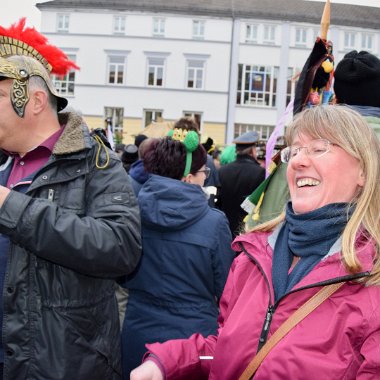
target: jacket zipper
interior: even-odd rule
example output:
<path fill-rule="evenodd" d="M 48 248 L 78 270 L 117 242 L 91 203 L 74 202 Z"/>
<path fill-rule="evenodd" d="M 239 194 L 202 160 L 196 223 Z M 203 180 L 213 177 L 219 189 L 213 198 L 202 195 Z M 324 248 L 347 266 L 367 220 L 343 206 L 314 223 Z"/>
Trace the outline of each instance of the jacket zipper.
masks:
<path fill-rule="evenodd" d="M 273 304 L 272 303 L 269 281 L 262 267 L 256 259 L 248 253 L 241 242 L 238 242 L 242 250 L 253 263 L 257 266 L 259 270 L 262 274 L 265 280 L 268 290 L 269 298 L 269 302 L 262 329 L 260 336 L 257 351 L 258 353 L 267 340 L 269 331 L 273 317 L 275 311 L 279 304 L 282 299 L 291 294 L 302 290 L 309 289 L 315 287 L 328 285 L 345 281 L 356 280 L 371 275 L 368 271 L 359 273 L 352 275 L 348 275 L 334 278 L 334 279 L 324 281 L 317 283 L 311 284 L 291 291 L 285 294 Z"/>
<path fill-rule="evenodd" d="M 260 336 L 257 351 L 258 352 L 266 342 L 273 315 L 275 308 L 273 304 L 270 287 L 269 280 L 259 262 L 252 256 L 247 252 L 242 242 L 238 242 L 242 250 L 252 262 L 256 265 L 263 276 L 268 290 L 269 297 L 268 306 L 264 321 L 262 330 Z"/>
<path fill-rule="evenodd" d="M 260 351 L 260 350 L 267 340 L 268 334 L 272 319 L 275 308 L 271 305 L 269 305 L 267 310 L 265 318 L 263 327 L 260 335 L 258 348 L 256 352 Z"/>

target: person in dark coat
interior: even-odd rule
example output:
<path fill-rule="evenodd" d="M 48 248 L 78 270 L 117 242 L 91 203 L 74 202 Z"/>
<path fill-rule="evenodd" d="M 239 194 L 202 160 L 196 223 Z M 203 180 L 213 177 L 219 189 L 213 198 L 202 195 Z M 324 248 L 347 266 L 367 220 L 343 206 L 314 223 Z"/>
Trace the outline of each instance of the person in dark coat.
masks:
<path fill-rule="evenodd" d="M 231 237 L 226 217 L 221 211 L 208 206 L 207 198 L 202 188 L 209 171 L 206 166 L 206 152 L 199 143 L 191 153 L 183 142 L 173 139 L 185 132 L 198 138 L 197 132 L 175 129 L 173 138 L 167 137 L 154 140 L 150 143 L 144 155 L 144 166 L 151 175 L 143 185 L 138 195 L 142 222 L 143 254 L 138 268 L 123 284 L 130 292 L 122 332 L 122 358 L 124 379 L 129 379 L 130 371 L 141 363 L 147 342 L 163 342 L 169 339 L 186 338 L 197 332 L 206 335 L 216 333 L 217 327 L 218 304 L 234 255 L 230 247 Z"/>
<path fill-rule="evenodd" d="M 205 149 L 207 153 L 207 161 L 206 166 L 210 168 L 211 170 L 209 178 L 207 178 L 204 185 L 205 187 L 212 186 L 216 187 L 217 189 L 220 185 L 220 183 L 218 175 L 218 170 L 215 165 L 213 156 L 212 155 L 215 149 L 215 147 L 213 139 L 209 137 L 207 137 L 205 142 L 201 143 Z"/>
<path fill-rule="evenodd" d="M 148 139 L 148 136 L 147 136 L 143 134 L 139 134 L 135 137 L 134 144 L 139 148 L 141 144 L 144 140 Z"/>
<path fill-rule="evenodd" d="M 220 189 L 218 196 L 218 206 L 226 215 L 229 221 L 231 232 L 236 237 L 242 228 L 242 223 L 246 213 L 241 207 L 242 202 L 256 189 L 265 178 L 265 169 L 261 167 L 256 158 L 256 144 L 258 140 L 258 134 L 254 130 L 243 134 L 234 140 L 236 147 L 236 160 L 228 164 L 224 165 L 219 169 Z"/>
<path fill-rule="evenodd" d="M 138 156 L 138 149 L 136 145 L 132 144 L 127 144 L 124 148 L 124 150 L 121 156 L 121 160 L 123 164 L 123 166 L 127 173 L 129 173 L 129 172 L 131 165 L 137 161 L 139 157 Z"/>
<path fill-rule="evenodd" d="M 123 143 L 117 143 L 116 145 L 115 143 L 115 148 L 114 150 L 118 155 L 121 159 L 121 157 L 124 151 L 126 145 Z"/>
<path fill-rule="evenodd" d="M 63 112 L 68 101 L 56 92 L 49 74 L 49 59 L 24 42 L 21 37 L 28 35 L 30 43 L 42 43 L 44 48 L 53 52 L 53 71 L 58 71 L 57 62 L 71 63 L 59 49 L 45 43 L 45 38 L 32 28 L 26 28 L 24 18 L 11 30 L 0 29 L 0 37 L 7 35 L 6 39 L 0 38 L 0 223 L 0 325 L 2 329 L 0 337 L 0 378 L 8 380 L 32 379 L 37 380 L 117 380 L 121 378 L 120 330 L 117 302 L 115 295 L 115 279 L 133 271 L 139 260 L 141 252 L 140 220 L 137 203 L 127 176 L 116 153 L 108 149 L 99 134 L 91 135 L 81 116 L 73 112 Z"/>

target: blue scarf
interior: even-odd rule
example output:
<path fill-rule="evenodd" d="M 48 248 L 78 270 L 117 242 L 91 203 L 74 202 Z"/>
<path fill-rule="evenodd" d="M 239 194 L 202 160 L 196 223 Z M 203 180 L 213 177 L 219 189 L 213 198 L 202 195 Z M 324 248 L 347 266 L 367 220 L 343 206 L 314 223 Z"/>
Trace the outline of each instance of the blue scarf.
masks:
<path fill-rule="evenodd" d="M 272 270 L 273 284 L 276 301 L 289 291 L 303 278 L 309 273 L 312 269 L 329 251 L 332 246 L 341 234 L 347 223 L 352 213 L 353 209 L 349 207 L 347 203 L 333 203 L 307 213 L 299 214 L 295 214 L 292 208 L 291 201 L 287 205 L 285 222 L 280 231 L 274 247 Z M 293 260 L 294 256 L 301 257 L 288 276 L 288 272 Z"/>

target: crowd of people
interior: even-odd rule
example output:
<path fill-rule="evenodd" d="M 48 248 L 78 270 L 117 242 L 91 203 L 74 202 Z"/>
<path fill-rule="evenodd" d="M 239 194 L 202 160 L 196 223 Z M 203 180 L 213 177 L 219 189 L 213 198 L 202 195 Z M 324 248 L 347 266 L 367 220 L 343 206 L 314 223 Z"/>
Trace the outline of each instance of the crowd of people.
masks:
<path fill-rule="evenodd" d="M 334 75 L 335 104 L 309 106 L 297 112 L 286 129 L 285 144 L 275 156 L 277 170 L 265 180 L 258 132 L 248 131 L 236 137 L 232 145 L 220 151 L 210 136 L 202 136 L 196 120 L 180 117 L 166 137 L 151 138 L 140 133 L 131 145 L 118 144 L 112 150 L 102 132 L 90 132 L 81 114 L 65 110 L 68 101 L 55 90 L 50 74 L 62 75 L 77 65 L 22 20 L 7 29 L 0 27 L 0 326 L 0 379 L 130 380 L 213 379 L 239 380 L 258 379 L 380 379 L 380 140 L 375 132 L 380 118 L 380 60 L 368 52 L 349 52 L 337 66 Z M 261 213 L 242 209 L 242 202 L 257 190 L 261 195 L 260 200 Z"/>

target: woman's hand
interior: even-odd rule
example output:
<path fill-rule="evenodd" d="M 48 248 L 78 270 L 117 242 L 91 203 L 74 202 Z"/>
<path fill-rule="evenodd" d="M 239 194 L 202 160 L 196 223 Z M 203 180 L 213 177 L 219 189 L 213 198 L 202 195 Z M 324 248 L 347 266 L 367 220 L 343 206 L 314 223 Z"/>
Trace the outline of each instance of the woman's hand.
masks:
<path fill-rule="evenodd" d="M 131 371 L 130 376 L 130 380 L 164 380 L 163 375 L 161 371 L 157 365 L 151 360 L 146 360 L 143 364 Z"/>

